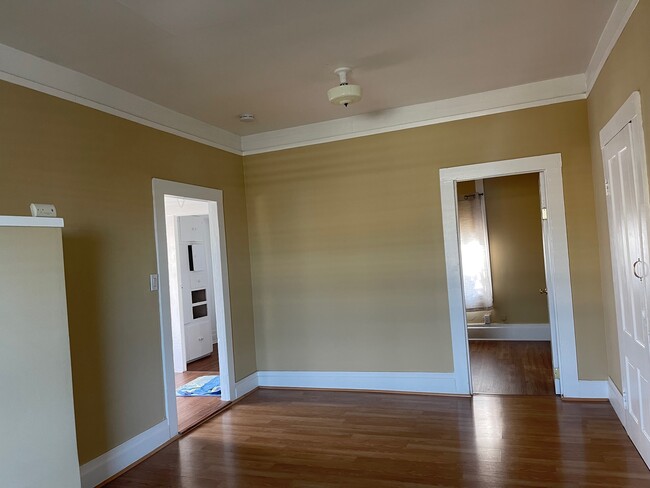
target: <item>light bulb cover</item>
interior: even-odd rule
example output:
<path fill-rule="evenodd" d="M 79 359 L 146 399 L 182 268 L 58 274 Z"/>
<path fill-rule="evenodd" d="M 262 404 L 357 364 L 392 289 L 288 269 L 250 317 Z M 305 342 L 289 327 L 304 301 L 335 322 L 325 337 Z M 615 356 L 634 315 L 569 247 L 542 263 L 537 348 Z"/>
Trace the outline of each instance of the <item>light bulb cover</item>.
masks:
<path fill-rule="evenodd" d="M 361 100 L 362 94 L 361 85 L 344 84 L 330 89 L 328 91 L 328 98 L 331 103 L 339 105 L 346 105 Z"/>

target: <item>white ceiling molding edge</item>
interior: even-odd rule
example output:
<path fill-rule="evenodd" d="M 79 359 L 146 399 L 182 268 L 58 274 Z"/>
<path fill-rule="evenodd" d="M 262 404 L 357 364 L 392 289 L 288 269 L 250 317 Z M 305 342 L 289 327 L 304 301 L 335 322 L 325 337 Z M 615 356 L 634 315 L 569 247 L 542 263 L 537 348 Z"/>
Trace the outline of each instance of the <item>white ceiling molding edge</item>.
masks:
<path fill-rule="evenodd" d="M 240 136 L 185 115 L 78 72 L 4 45 L 0 43 L 0 80 L 23 86 L 95 109 L 147 126 L 232 153 L 242 156 Z"/>
<path fill-rule="evenodd" d="M 560 78 L 527 84 L 449 99 L 396 108 L 311 124 L 250 135 L 242 137 L 242 150 L 244 156 L 371 135 L 471 118 L 586 98 L 586 83 L 584 73 Z"/>
<path fill-rule="evenodd" d="M 590 93 L 608 57 L 622 33 L 637 5 L 640 0 L 618 0 L 605 26 L 597 44 L 596 48 L 585 73 L 587 88 L 587 95 Z"/>
<path fill-rule="evenodd" d="M 125 119 L 238 155 L 250 155 L 371 135 L 487 115 L 586 98 L 613 48 L 637 5 L 639 0 L 618 0 L 603 31 L 585 74 L 580 74 L 454 98 L 391 109 L 240 137 L 238 135 L 167 108 L 91 77 L 5 45 L 0 44 L 0 79 L 93 108 Z"/>

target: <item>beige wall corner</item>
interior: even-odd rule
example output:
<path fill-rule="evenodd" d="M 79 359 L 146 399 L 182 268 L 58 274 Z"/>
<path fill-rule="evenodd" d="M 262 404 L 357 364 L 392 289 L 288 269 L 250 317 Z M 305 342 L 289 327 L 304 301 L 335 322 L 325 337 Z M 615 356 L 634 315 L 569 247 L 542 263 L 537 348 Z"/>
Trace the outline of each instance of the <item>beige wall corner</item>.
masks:
<path fill-rule="evenodd" d="M 441 219 L 439 168 L 554 153 L 562 153 L 579 372 L 579 378 L 605 380 L 607 372 L 600 291 L 600 277 L 586 101 L 576 101 L 348 140 L 245 157 L 246 191 L 249 218 L 258 369 L 265 370 L 404 371 L 451 372 L 452 358 Z"/>
<path fill-rule="evenodd" d="M 641 92 L 646 148 L 650 147 L 650 131 L 647 124 L 650 119 L 650 58 L 648 54 L 650 43 L 650 2 L 640 1 L 603 68 L 588 98 L 588 109 L 591 149 L 592 153 L 596 211 L 598 224 L 598 237 L 602 275 L 602 297 L 606 329 L 608 362 L 608 373 L 618 388 L 622 390 L 616 322 L 609 237 L 604 186 L 603 166 L 599 140 L 599 132 L 633 92 L 637 90 Z"/>
<path fill-rule="evenodd" d="M 251 298 L 249 250 L 242 162 L 241 157 L 162 132 L 67 101 L 0 81 L 0 146 L 3 150 L 0 165 L 0 214 L 28 215 L 30 202 L 52 202 L 66 222 L 63 238 L 79 457 L 82 465 L 160 422 L 164 417 L 163 380 L 157 295 L 148 290 L 148 275 L 156 270 L 151 179 L 155 177 L 222 189 L 224 196 L 236 377 L 240 380 L 256 370 L 255 347 Z"/>
<path fill-rule="evenodd" d="M 539 174 L 525 174 L 484 180 L 484 188 L 493 284 L 494 308 L 492 321 L 498 323 L 531 324 L 544 324 L 549 322 L 547 296 L 539 294 L 539 288 L 546 288 L 540 207 Z"/>

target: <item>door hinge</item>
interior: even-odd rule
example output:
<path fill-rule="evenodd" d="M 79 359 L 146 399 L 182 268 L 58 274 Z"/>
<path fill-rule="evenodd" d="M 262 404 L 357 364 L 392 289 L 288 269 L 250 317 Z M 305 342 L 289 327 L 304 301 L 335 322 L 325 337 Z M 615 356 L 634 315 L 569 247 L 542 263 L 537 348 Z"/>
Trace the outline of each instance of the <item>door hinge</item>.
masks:
<path fill-rule="evenodd" d="M 627 410 L 628 404 L 627 396 L 627 392 L 625 391 L 624 390 L 622 395 L 623 397 L 623 405 L 625 410 Z"/>
<path fill-rule="evenodd" d="M 605 195 L 608 196 L 610 195 L 609 181 L 605 181 Z"/>
<path fill-rule="evenodd" d="M 554 378 L 554 379 L 559 380 L 560 378 L 560 371 L 559 367 L 555 367 L 557 368 L 553 368 Z"/>
<path fill-rule="evenodd" d="M 542 206 L 541 211 L 542 220 L 548 220 L 548 215 L 547 208 Z"/>

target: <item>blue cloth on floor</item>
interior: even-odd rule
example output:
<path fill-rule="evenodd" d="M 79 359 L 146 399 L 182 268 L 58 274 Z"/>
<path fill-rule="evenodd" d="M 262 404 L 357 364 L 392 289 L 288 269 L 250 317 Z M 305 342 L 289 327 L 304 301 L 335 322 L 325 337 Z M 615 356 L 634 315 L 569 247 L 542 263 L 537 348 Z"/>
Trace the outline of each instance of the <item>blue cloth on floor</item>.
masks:
<path fill-rule="evenodd" d="M 220 382 L 220 378 L 217 374 L 216 376 L 202 376 L 182 386 L 176 390 L 176 396 L 184 397 L 195 396 L 219 396 L 221 392 Z"/>

